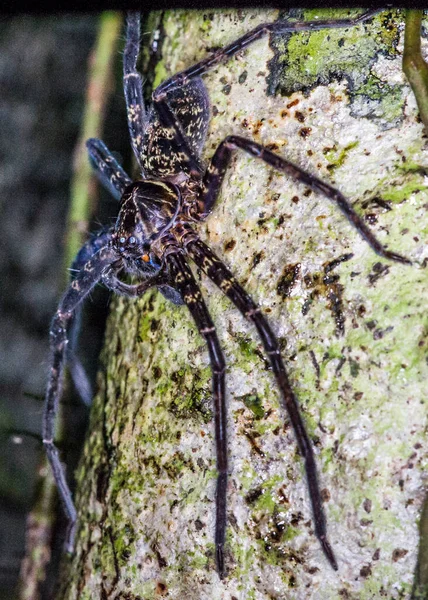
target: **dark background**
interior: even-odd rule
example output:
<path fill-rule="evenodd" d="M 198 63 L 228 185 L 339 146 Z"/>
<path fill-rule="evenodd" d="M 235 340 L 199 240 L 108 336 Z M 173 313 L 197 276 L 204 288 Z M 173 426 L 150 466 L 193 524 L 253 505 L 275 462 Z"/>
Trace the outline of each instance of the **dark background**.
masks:
<path fill-rule="evenodd" d="M 43 454 L 40 437 L 43 400 L 49 357 L 49 325 L 64 286 L 65 274 L 63 264 L 64 237 L 74 150 L 83 114 L 88 57 L 95 40 L 98 22 L 98 14 L 63 14 L 48 16 L 41 15 L 0 17 L 0 598 L 12 599 L 24 550 L 25 518 L 34 500 L 36 472 Z M 87 368 L 94 374 L 110 297 L 99 289 L 93 296 L 86 319 L 82 349 Z M 104 141 L 113 149 L 126 154 L 128 145 L 123 96 L 119 83 L 108 104 Z M 75 398 L 69 411 L 68 453 L 77 456 L 87 412 Z M 96 222 L 109 223 L 117 211 L 117 205 L 103 196 Z M 120 80 L 120 58 L 118 49 L 116 59 L 116 81 Z"/>

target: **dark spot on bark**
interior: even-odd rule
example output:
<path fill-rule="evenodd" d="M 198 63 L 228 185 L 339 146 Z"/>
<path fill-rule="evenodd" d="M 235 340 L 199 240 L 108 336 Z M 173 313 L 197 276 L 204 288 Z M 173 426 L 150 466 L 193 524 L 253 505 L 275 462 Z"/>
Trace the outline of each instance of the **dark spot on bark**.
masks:
<path fill-rule="evenodd" d="M 331 495 L 328 489 L 327 488 L 323 488 L 320 492 L 321 498 L 323 502 L 327 502 L 331 499 Z"/>
<path fill-rule="evenodd" d="M 361 305 L 357 308 L 357 312 L 358 316 L 362 317 L 366 312 L 366 309 L 364 305 Z"/>
<path fill-rule="evenodd" d="M 360 366 L 357 361 L 354 360 L 350 358 L 349 361 L 350 369 L 350 373 L 352 377 L 357 377 L 360 369 Z"/>
<path fill-rule="evenodd" d="M 385 275 L 389 273 L 389 267 L 386 265 L 379 262 L 378 262 L 373 265 L 372 269 L 372 273 L 369 274 L 368 277 L 370 284 L 374 284 L 378 279 Z"/>
<path fill-rule="evenodd" d="M 194 523 L 195 523 L 195 527 L 197 531 L 201 531 L 205 526 L 199 519 L 196 519 Z"/>
<path fill-rule="evenodd" d="M 242 72 L 238 79 L 238 81 L 241 85 L 242 84 L 246 81 L 248 73 L 246 70 Z"/>
<path fill-rule="evenodd" d="M 98 502 L 104 502 L 106 497 L 109 477 L 108 471 L 105 465 L 101 464 L 97 469 L 96 474 L 97 472 L 96 487 L 96 496 Z"/>
<path fill-rule="evenodd" d="M 300 271 L 301 266 L 299 262 L 295 264 L 286 265 L 278 282 L 276 290 L 278 294 L 284 299 L 290 296 L 292 290 L 294 286 Z"/>
<path fill-rule="evenodd" d="M 245 497 L 246 502 L 250 505 L 254 504 L 263 493 L 263 489 L 260 487 L 254 489 L 249 491 L 247 495 Z"/>
<path fill-rule="evenodd" d="M 287 108 L 289 108 L 289 109 L 293 107 L 294 106 L 295 106 L 299 103 L 299 99 L 296 99 L 294 100 L 288 104 L 287 103 Z"/>
<path fill-rule="evenodd" d="M 373 225 L 377 223 L 378 217 L 375 213 L 366 213 L 364 219 L 371 225 Z"/>
<path fill-rule="evenodd" d="M 159 379 L 162 375 L 162 371 L 158 366 L 154 366 L 153 369 L 153 378 L 155 379 Z"/>
<path fill-rule="evenodd" d="M 256 267 L 263 259 L 265 256 L 265 255 L 264 251 L 260 251 L 253 256 L 252 263 L 252 268 Z"/>
<path fill-rule="evenodd" d="M 399 548 L 396 548 L 392 553 L 392 558 L 393 562 L 396 562 L 405 556 L 408 552 L 408 550 Z"/>
<path fill-rule="evenodd" d="M 232 239 L 226 242 L 225 242 L 224 246 L 224 250 L 227 251 L 231 251 L 236 245 L 236 241 Z"/>
<path fill-rule="evenodd" d="M 167 592 L 167 588 L 166 584 L 162 583 L 163 582 L 158 582 L 156 588 L 156 592 L 161 595 L 165 595 Z"/>
<path fill-rule="evenodd" d="M 365 565 L 367 566 L 363 566 L 360 571 L 360 576 L 365 578 L 371 575 L 372 573 L 372 571 L 370 565 Z"/>

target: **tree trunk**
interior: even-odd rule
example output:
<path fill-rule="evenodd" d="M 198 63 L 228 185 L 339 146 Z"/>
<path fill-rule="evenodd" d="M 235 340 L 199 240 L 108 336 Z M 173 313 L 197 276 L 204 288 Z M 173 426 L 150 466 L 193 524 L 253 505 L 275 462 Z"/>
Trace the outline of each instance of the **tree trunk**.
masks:
<path fill-rule="evenodd" d="M 260 343 L 253 328 L 206 278 L 197 273 L 226 355 L 230 477 L 228 490 L 227 577 L 221 582 L 214 567 L 215 469 L 209 354 L 185 307 L 175 307 L 154 291 L 138 301 L 116 298 L 112 303 L 97 397 L 94 401 L 89 435 L 77 477 L 79 526 L 76 553 L 64 569 L 61 599 L 149 599 L 161 597 L 184 599 L 318 599 L 409 598 L 418 544 L 417 519 L 423 499 L 422 467 L 427 454 L 426 436 L 427 324 L 424 308 L 427 284 L 427 195 L 425 139 L 413 95 L 402 73 L 402 14 L 391 9 L 358 27 L 264 38 L 203 78 L 210 94 L 212 118 L 204 154 L 208 160 L 223 137 L 232 132 L 256 140 L 342 190 L 384 245 L 414 260 L 412 267 L 379 259 L 331 201 L 240 152 L 234 157 L 214 211 L 199 228 L 202 238 L 221 256 L 264 311 L 280 341 L 284 359 L 315 450 L 331 540 L 340 566 L 336 574 L 326 561 L 314 532 L 303 464 Z M 279 18 L 278 11 L 211 11 L 199 12 L 169 11 L 161 19 L 166 33 L 155 84 L 261 23 Z M 291 16 L 304 19 L 344 17 L 349 11 L 298 11 Z"/>

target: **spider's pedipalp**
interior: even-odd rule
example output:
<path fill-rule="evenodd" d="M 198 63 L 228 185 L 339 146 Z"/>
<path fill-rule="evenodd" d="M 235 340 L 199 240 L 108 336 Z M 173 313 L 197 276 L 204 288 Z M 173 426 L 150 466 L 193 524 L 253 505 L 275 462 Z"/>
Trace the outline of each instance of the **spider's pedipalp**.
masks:
<path fill-rule="evenodd" d="M 89 138 L 86 143 L 90 161 L 92 165 L 95 169 L 101 182 L 115 198 L 120 199 L 126 187 L 132 183 L 132 181 L 114 156 L 110 152 L 105 144 L 101 140 L 94 138 Z"/>
<path fill-rule="evenodd" d="M 109 243 L 100 249 L 91 259 L 86 262 L 71 282 L 60 303 L 52 322 L 50 333 L 51 363 L 44 407 L 42 432 L 43 442 L 58 488 L 61 501 L 68 520 L 68 528 L 66 536 L 66 547 L 68 551 L 72 551 L 75 533 L 76 513 L 70 490 L 67 483 L 64 469 L 60 461 L 57 448 L 54 443 L 55 422 L 58 409 L 64 368 L 67 358 L 68 332 L 75 310 L 101 278 L 104 270 L 113 262 L 119 258 Z"/>
<path fill-rule="evenodd" d="M 251 140 L 238 136 L 233 135 L 225 138 L 218 146 L 207 169 L 203 182 L 203 194 L 202 201 L 203 211 L 201 218 L 207 215 L 213 207 L 223 181 L 225 173 L 230 163 L 232 152 L 238 149 L 245 151 L 253 157 L 261 160 L 277 170 L 306 185 L 316 192 L 321 193 L 335 203 L 351 224 L 360 234 L 377 254 L 387 259 L 406 264 L 411 264 L 410 260 L 394 252 L 385 249 L 363 220 L 356 212 L 340 191 L 282 157 L 272 152 L 265 147 Z"/>
<path fill-rule="evenodd" d="M 200 240 L 192 239 L 185 248 L 192 259 L 223 292 L 246 318 L 254 323 L 272 367 L 276 379 L 281 392 L 284 407 L 288 413 L 296 438 L 299 449 L 305 463 L 310 498 L 315 526 L 315 532 L 322 546 L 324 552 L 332 567 L 337 570 L 338 566 L 331 546 L 327 539 L 326 521 L 323 509 L 313 448 L 300 413 L 298 402 L 289 382 L 283 361 L 281 357 L 277 339 L 259 308 L 252 299 L 234 278 L 232 274 L 217 256 L 213 253 L 209 247 Z"/>
<path fill-rule="evenodd" d="M 212 375 L 215 431 L 217 462 L 216 515 L 215 535 L 217 569 L 221 579 L 224 574 L 224 548 L 227 517 L 226 510 L 226 499 L 228 470 L 227 443 L 227 425 L 225 395 L 225 359 L 218 338 L 215 327 L 196 281 L 180 249 L 168 253 L 166 261 L 176 286 L 189 310 L 197 326 L 200 333 L 206 341 L 209 352 Z"/>
<path fill-rule="evenodd" d="M 141 296 L 151 287 L 158 287 L 166 285 L 168 282 L 168 278 L 164 273 L 160 272 L 150 277 L 144 281 L 138 284 L 128 284 L 122 281 L 118 277 L 118 273 L 121 269 L 122 265 L 117 268 L 113 265 L 105 271 L 102 276 L 102 281 L 107 288 L 115 293 L 133 298 Z"/>

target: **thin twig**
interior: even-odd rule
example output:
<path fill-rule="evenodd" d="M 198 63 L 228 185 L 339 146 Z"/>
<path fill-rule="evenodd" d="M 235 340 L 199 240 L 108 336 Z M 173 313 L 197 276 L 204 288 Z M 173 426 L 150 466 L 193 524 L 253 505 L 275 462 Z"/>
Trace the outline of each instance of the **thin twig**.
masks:
<path fill-rule="evenodd" d="M 403 59 L 403 70 L 415 95 L 420 115 L 425 127 L 425 130 L 428 134 L 428 66 L 422 56 L 421 49 L 421 23 L 423 14 L 423 10 L 407 10 L 406 14 L 405 37 Z"/>

